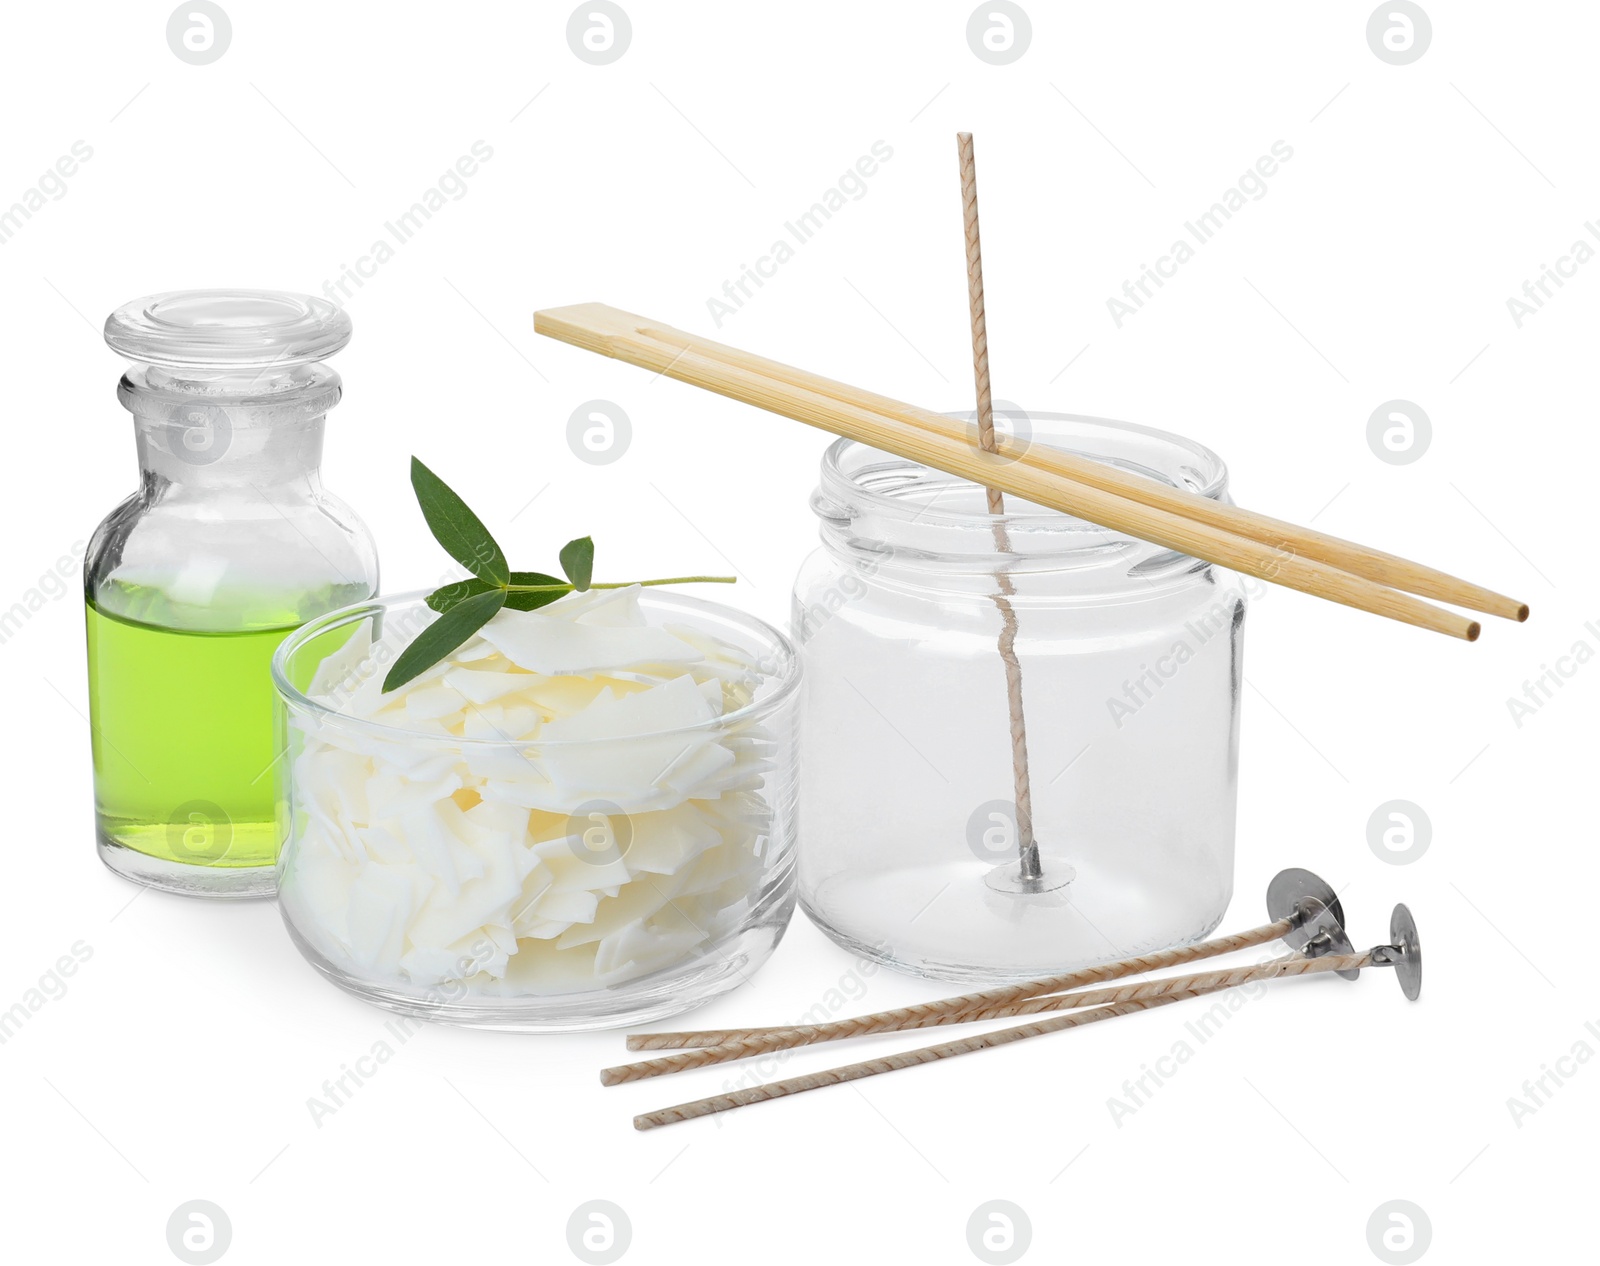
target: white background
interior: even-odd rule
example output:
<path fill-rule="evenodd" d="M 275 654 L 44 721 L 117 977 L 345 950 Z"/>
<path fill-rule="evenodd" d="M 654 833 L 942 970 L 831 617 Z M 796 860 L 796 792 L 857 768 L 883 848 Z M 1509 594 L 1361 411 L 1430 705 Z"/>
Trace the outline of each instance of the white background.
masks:
<path fill-rule="evenodd" d="M 98 326 L 120 302 L 157 290 L 222 284 L 320 291 L 479 139 L 494 157 L 349 303 L 356 339 L 337 360 L 347 398 L 329 421 L 325 478 L 377 532 L 388 591 L 429 583 L 442 568 L 404 481 L 412 452 L 451 479 L 519 558 L 592 530 L 604 572 L 623 576 L 737 569 L 732 601 L 782 624 L 791 577 L 816 537 L 807 501 L 824 438 L 797 425 L 533 336 L 535 307 L 599 299 L 939 409 L 971 404 L 954 131 L 977 133 L 995 392 L 1024 405 L 1130 419 L 1196 436 L 1228 459 L 1240 502 L 1445 566 L 1530 600 L 1529 625 L 1493 623 L 1469 646 L 1276 590 L 1253 606 L 1247 640 L 1236 901 L 1224 929 L 1255 926 L 1272 871 L 1305 864 L 1338 884 L 1359 945 L 1381 940 L 1396 899 L 1416 910 L 1429 953 L 1423 1001 L 1407 1005 L 1387 975 L 1282 983 L 1247 1005 L 1136 1113 L 1115 1123 L 1106 1101 L 1186 1034 L 1184 1007 L 642 1135 L 632 1113 L 721 1088 L 720 1072 L 602 1091 L 595 1070 L 622 1054 L 620 1035 L 539 1039 L 428 1028 L 319 1129 L 306 1100 L 383 1035 L 383 1015 L 323 984 L 295 954 L 271 903 L 207 904 L 132 889 L 94 857 L 80 599 L 72 579 L 0 648 L 10 760 L 0 1008 L 15 1002 L 79 940 L 93 957 L 0 1051 L 6 1258 L 167 1263 L 166 1218 L 184 1200 L 213 1200 L 233 1223 L 228 1261 L 570 1261 L 565 1222 L 584 1200 L 613 1200 L 633 1223 L 632 1261 L 969 1260 L 967 1217 L 993 1197 L 1021 1205 L 1033 1225 L 1028 1260 L 1368 1260 L 1367 1219 L 1391 1198 L 1420 1205 L 1432 1227 L 1431 1261 L 1539 1259 L 1577 1238 L 1593 1196 L 1600 1059 L 1584 1065 L 1518 1127 L 1506 1101 L 1581 1042 L 1600 1052 L 1600 1003 L 1592 983 L 1594 662 L 1518 728 L 1505 702 L 1581 640 L 1600 650 L 1592 539 L 1596 448 L 1592 374 L 1600 262 L 1589 263 L 1518 329 L 1505 303 L 1600 216 L 1594 5 L 1429 3 L 1433 43 L 1412 65 L 1386 65 L 1367 46 L 1367 2 L 1120 5 L 1031 1 L 1032 45 L 1008 67 L 973 55 L 962 3 L 663 3 L 628 0 L 633 42 L 613 65 L 586 65 L 567 46 L 567 4 L 369 5 L 227 0 L 233 44 L 214 65 L 186 65 L 166 45 L 167 4 L 7 5 L 0 34 L 0 208 L 82 139 L 94 155 L 0 251 L 8 452 L 0 606 L 21 600 L 134 484 L 133 439 Z M 719 1024 L 785 1021 L 809 1009 L 856 968 L 801 918 L 754 984 L 695 1016 Z M 1105 303 L 1280 139 L 1294 158 L 1140 313 L 1117 328 Z M 893 160 L 719 332 L 705 303 L 880 139 Z M 635 442 L 615 465 L 584 465 L 564 438 L 573 407 L 598 396 L 628 411 Z M 1434 437 L 1421 461 L 1391 466 L 1367 447 L 1368 415 L 1395 397 L 1425 409 Z M 1397 867 L 1368 849 L 1368 815 L 1395 797 L 1423 807 L 1434 835 L 1421 860 Z M 937 986 L 877 973 L 852 1011 L 936 996 Z M 795 1058 L 785 1072 L 837 1063 L 838 1047 Z"/>

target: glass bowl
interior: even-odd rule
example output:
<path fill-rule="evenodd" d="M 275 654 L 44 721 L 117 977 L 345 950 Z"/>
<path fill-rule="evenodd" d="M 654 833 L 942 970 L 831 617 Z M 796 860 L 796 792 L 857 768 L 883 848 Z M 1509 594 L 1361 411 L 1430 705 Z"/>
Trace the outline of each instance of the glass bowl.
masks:
<path fill-rule="evenodd" d="M 423 674 L 401 725 L 368 716 L 393 658 L 437 617 L 421 592 L 362 602 L 313 620 L 286 639 L 272 661 L 280 732 L 279 803 L 286 820 L 277 876 L 281 914 L 301 954 L 331 982 L 366 1001 L 408 1016 L 498 1030 L 574 1031 L 639 1023 L 684 1011 L 736 987 L 776 948 L 793 910 L 798 656 L 786 636 L 752 616 L 677 593 L 632 589 L 571 595 L 531 617 L 578 610 L 571 623 L 607 624 L 606 602 L 629 602 L 658 639 L 700 651 L 624 670 L 536 675 L 536 702 L 522 707 L 528 687 L 509 680 L 518 707 L 495 705 L 492 692 L 519 670 L 474 672 L 471 663 Z M 636 700 L 677 698 L 699 691 L 701 719 L 668 725 L 658 719 L 685 712 Z M 432 715 L 455 704 L 460 694 L 456 734 Z"/>

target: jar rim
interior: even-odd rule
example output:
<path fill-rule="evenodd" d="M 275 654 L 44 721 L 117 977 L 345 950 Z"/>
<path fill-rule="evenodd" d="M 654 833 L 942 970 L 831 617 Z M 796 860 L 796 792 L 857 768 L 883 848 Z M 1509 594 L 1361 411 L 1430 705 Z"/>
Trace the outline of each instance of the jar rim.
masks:
<path fill-rule="evenodd" d="M 394 740 L 452 749 L 539 748 L 570 750 L 698 733 L 768 716 L 798 691 L 802 666 L 797 648 L 788 636 L 768 622 L 730 606 L 681 594 L 645 591 L 640 594 L 640 604 L 721 620 L 760 640 L 763 652 L 776 658 L 776 666 L 764 679 L 777 682 L 777 688 L 769 695 L 706 721 L 642 734 L 580 739 L 545 739 L 535 735 L 526 739 L 472 738 L 429 733 L 349 715 L 306 694 L 287 679 L 287 660 L 312 638 L 337 627 L 409 606 L 422 605 L 432 590 L 416 590 L 385 597 L 375 597 L 342 607 L 310 620 L 283 639 L 272 657 L 270 672 L 277 695 L 285 705 L 352 730 Z"/>
<path fill-rule="evenodd" d="M 1023 410 L 996 404 L 995 416 L 1026 428 L 1032 441 L 1043 442 L 1032 433 L 1034 423 L 1067 424 L 1081 432 L 1089 446 L 1066 448 L 1073 453 L 1157 478 L 1214 501 L 1226 495 L 1228 468 L 1216 451 L 1183 435 L 1138 424 L 1087 415 Z M 1103 540 L 1109 530 L 1060 511 L 1037 507 L 993 517 L 989 513 L 945 510 L 913 502 L 903 495 L 903 487 L 886 491 L 866 485 L 859 475 L 846 469 L 846 461 L 855 454 L 883 452 L 857 441 L 841 438 L 827 447 L 821 462 L 821 492 L 847 496 L 851 502 L 894 517 L 904 517 L 932 526 L 990 531 L 997 520 L 1036 533 L 1093 531 Z M 1195 476 L 1182 482 L 1168 472 L 1139 464 L 1112 460 L 1092 446 L 1094 434 L 1135 437 L 1165 448 L 1176 465 Z M 883 456 L 908 468 L 941 472 L 921 462 L 884 452 Z M 943 416 L 975 426 L 975 413 L 956 411 Z M 976 488 L 972 482 L 950 474 L 956 482 Z"/>

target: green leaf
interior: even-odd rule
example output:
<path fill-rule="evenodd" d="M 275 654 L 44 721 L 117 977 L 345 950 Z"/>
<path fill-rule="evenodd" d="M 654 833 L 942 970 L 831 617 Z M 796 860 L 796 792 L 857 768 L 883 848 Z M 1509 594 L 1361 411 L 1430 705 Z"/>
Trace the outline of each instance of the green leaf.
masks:
<path fill-rule="evenodd" d="M 572 586 L 560 578 L 536 572 L 511 572 L 511 585 L 536 585 L 557 587 L 534 592 L 510 592 L 506 604 L 508 608 L 521 611 L 531 611 L 552 603 L 572 592 Z"/>
<path fill-rule="evenodd" d="M 532 611 L 553 603 L 573 591 L 568 587 L 561 590 L 531 593 L 510 593 L 506 603 L 508 609 L 520 611 Z"/>
<path fill-rule="evenodd" d="M 437 541 L 473 577 L 439 586 L 424 601 L 440 617 L 401 652 L 383 681 L 385 694 L 411 681 L 462 645 L 500 610 L 535 611 L 573 592 L 589 591 L 593 583 L 594 543 L 588 535 L 568 542 L 558 553 L 565 580 L 540 572 L 512 572 L 503 550 L 465 502 L 414 455 L 411 460 L 411 481 L 423 515 Z M 731 583 L 733 577 L 683 576 L 635 583 L 649 585 L 707 582 Z"/>
<path fill-rule="evenodd" d="M 486 581 L 474 578 L 441 586 L 427 597 L 426 602 L 431 609 L 442 614 L 469 598 L 500 587 Z"/>
<path fill-rule="evenodd" d="M 509 591 L 505 604 L 508 609 L 530 611 L 549 605 L 573 591 L 573 584 L 560 578 L 542 573 L 512 571 L 508 582 L 513 586 L 540 586 L 544 588 L 531 592 Z M 426 598 L 427 606 L 442 614 L 469 598 L 501 587 L 486 581 L 474 578 L 451 583 L 436 590 Z"/>
<path fill-rule="evenodd" d="M 508 592 L 495 586 L 458 602 L 414 639 L 398 657 L 384 680 L 383 689 L 386 694 L 413 679 L 462 645 L 506 604 Z"/>
<path fill-rule="evenodd" d="M 435 538 L 456 561 L 483 580 L 502 585 L 508 582 L 509 565 L 503 551 L 481 521 L 457 494 L 417 458 L 413 456 L 411 463 L 411 481 L 424 516 Z"/>
<path fill-rule="evenodd" d="M 509 584 L 516 586 L 520 585 L 541 586 L 568 586 L 569 582 L 561 578 L 542 573 L 522 571 L 510 573 Z"/>
<path fill-rule="evenodd" d="M 589 588 L 592 578 L 594 558 L 594 544 L 589 536 L 572 540 L 561 549 L 559 556 L 560 565 L 576 590 L 582 592 Z"/>

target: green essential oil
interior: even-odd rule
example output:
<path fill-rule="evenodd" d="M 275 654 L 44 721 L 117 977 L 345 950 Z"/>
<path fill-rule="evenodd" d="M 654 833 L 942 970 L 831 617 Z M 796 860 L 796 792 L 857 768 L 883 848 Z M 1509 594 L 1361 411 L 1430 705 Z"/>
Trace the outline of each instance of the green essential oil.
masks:
<path fill-rule="evenodd" d="M 90 708 L 98 827 L 103 839 L 165 861 L 213 867 L 270 867 L 275 863 L 279 840 L 275 788 L 274 690 L 268 670 L 273 653 L 294 626 L 235 633 L 186 632 L 138 623 L 106 613 L 89 602 L 87 609 Z"/>

